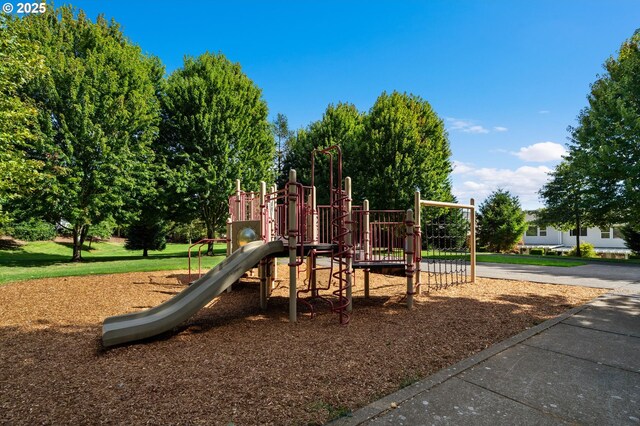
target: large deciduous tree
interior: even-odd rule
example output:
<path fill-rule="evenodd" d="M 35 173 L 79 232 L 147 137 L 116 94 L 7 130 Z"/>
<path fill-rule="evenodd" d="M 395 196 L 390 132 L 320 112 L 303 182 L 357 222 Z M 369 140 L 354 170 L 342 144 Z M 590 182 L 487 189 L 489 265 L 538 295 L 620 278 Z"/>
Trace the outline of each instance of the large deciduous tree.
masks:
<path fill-rule="evenodd" d="M 580 247 L 580 229 L 591 224 L 591 208 L 585 194 L 585 178 L 579 160 L 569 155 L 565 160 L 560 163 L 550 175 L 550 179 L 542 188 L 539 193 L 546 207 L 540 210 L 536 221 L 542 226 L 549 225 L 564 230 L 575 229 L 576 238 L 577 256 L 581 256 Z"/>
<path fill-rule="evenodd" d="M 160 141 L 169 171 L 169 184 L 175 205 L 176 218 L 184 222 L 200 217 L 206 224 L 208 237 L 213 238 L 218 230 L 223 228 L 227 216 L 228 198 L 233 191 L 236 178 L 243 180 L 243 189 L 258 190 L 260 180 L 272 182 L 275 145 L 267 115 L 267 107 L 260 90 L 242 71 L 240 65 L 231 62 L 221 54 L 206 53 L 196 58 L 187 57 L 182 68 L 176 70 L 168 78 L 166 92 L 163 98 L 163 118 Z"/>
<path fill-rule="evenodd" d="M 343 177 L 351 176 L 353 180 L 354 199 L 360 199 L 362 187 L 360 183 L 362 176 L 361 164 L 358 152 L 359 146 L 362 142 L 364 126 L 364 116 L 354 105 L 346 103 L 339 103 L 335 105 L 329 105 L 325 111 L 321 120 L 311 123 L 308 128 L 299 130 L 291 140 L 285 163 L 285 167 L 279 183 L 282 184 L 288 180 L 288 169 L 296 169 L 299 181 L 309 184 L 311 180 L 311 157 L 314 149 L 323 149 L 335 145 L 341 147 L 343 159 Z M 315 178 L 314 183 L 317 188 L 317 200 L 319 204 L 327 204 L 329 200 L 329 166 L 328 157 L 318 153 L 315 157 Z M 334 169 L 336 166 L 337 159 L 334 152 Z M 334 186 L 338 185 L 334 181 Z"/>
<path fill-rule="evenodd" d="M 606 72 L 593 83 L 588 97 L 589 105 L 579 114 L 579 125 L 571 130 L 571 147 L 576 159 L 579 159 L 581 168 L 585 178 L 585 194 L 594 222 L 598 225 L 608 226 L 613 223 L 628 223 L 640 224 L 638 213 L 640 209 L 640 29 L 634 35 L 623 43 L 616 57 L 612 56 L 603 64 Z"/>
<path fill-rule="evenodd" d="M 46 73 L 43 58 L 39 53 L 37 45 L 21 37 L 16 33 L 17 29 L 8 15 L 0 14 L 0 177 L 0 232 L 10 219 L 2 207 L 5 202 L 16 197 L 20 194 L 30 191 L 38 179 L 43 162 L 28 159 L 24 150 L 39 137 L 37 123 L 34 117 L 38 114 L 32 100 L 19 95 L 24 86 L 35 78 Z"/>
<path fill-rule="evenodd" d="M 522 210 L 517 196 L 513 196 L 507 191 L 499 189 L 491 194 L 479 207 L 477 217 L 478 230 L 477 231 L 479 246 L 486 246 L 491 252 L 503 252 L 511 250 L 522 237 L 527 227 L 525 218 L 525 214 Z"/>
<path fill-rule="evenodd" d="M 449 176 L 452 168 L 450 161 L 451 152 L 443 123 L 426 101 L 417 96 L 394 92 L 381 94 L 368 113 L 361 113 L 352 104 L 329 105 L 321 120 L 313 123 L 306 129 L 298 131 L 291 144 L 284 169 L 295 168 L 303 181 L 310 181 L 310 158 L 312 150 L 337 145 L 341 147 L 343 154 L 343 176 L 351 176 L 354 202 L 358 203 L 369 198 L 371 209 L 405 209 L 413 205 L 414 190 L 420 190 L 424 197 L 444 201 L 453 201 Z M 316 159 L 316 170 L 315 183 L 318 188 L 318 203 L 327 203 L 328 196 L 324 190 L 329 180 L 327 160 L 320 155 Z"/>
<path fill-rule="evenodd" d="M 25 150 L 27 158 L 43 162 L 51 179 L 23 203 L 56 220 L 64 219 L 71 224 L 73 236 L 73 260 L 81 260 L 81 248 L 90 226 L 110 217 L 120 214 L 128 198 L 147 172 L 146 165 L 154 158 L 150 145 L 156 136 L 159 119 L 159 108 L 152 76 L 158 61 L 147 57 L 123 35 L 117 23 L 107 21 L 100 15 L 94 24 L 81 10 L 76 14 L 69 6 L 40 15 L 30 15 L 13 22 L 21 36 L 39 45 L 48 73 L 26 85 L 22 93 L 34 101 L 38 108 L 38 123 L 43 136 Z"/>
<path fill-rule="evenodd" d="M 423 198 L 445 201 L 452 201 L 450 175 L 452 168 L 450 161 L 451 152 L 443 121 L 437 115 L 428 102 L 418 96 L 394 91 L 390 94 L 384 93 L 380 95 L 371 109 L 365 121 L 364 140 L 361 149 L 363 165 L 363 190 L 373 209 L 404 209 L 413 206 L 414 190 L 420 190 Z"/>

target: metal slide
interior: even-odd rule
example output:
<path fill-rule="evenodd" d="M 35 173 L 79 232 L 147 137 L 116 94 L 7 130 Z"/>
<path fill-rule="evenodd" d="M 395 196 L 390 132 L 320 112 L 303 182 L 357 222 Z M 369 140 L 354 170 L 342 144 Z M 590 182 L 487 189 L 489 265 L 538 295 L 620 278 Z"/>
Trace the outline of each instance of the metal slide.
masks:
<path fill-rule="evenodd" d="M 257 241 L 248 244 L 237 250 L 214 268 L 176 296 L 153 308 L 139 312 L 109 317 L 103 321 L 102 337 L 103 345 L 106 347 L 151 337 L 172 329 L 193 315 L 213 299 L 227 289 L 247 271 L 253 267 L 264 257 L 284 251 L 283 241 L 276 241 L 267 243 Z"/>

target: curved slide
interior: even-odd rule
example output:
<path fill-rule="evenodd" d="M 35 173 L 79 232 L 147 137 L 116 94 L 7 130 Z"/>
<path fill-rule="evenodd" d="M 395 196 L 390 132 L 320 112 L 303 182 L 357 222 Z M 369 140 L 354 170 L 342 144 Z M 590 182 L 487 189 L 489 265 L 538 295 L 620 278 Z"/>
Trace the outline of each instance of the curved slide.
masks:
<path fill-rule="evenodd" d="M 109 317 L 103 321 L 102 337 L 103 345 L 106 347 L 151 337 L 172 329 L 193 315 L 213 299 L 227 289 L 247 271 L 252 268 L 264 257 L 283 251 L 284 247 L 282 241 L 268 242 L 256 241 L 248 244 L 237 250 L 202 277 L 180 293 L 163 303 L 153 308 L 139 312 Z"/>

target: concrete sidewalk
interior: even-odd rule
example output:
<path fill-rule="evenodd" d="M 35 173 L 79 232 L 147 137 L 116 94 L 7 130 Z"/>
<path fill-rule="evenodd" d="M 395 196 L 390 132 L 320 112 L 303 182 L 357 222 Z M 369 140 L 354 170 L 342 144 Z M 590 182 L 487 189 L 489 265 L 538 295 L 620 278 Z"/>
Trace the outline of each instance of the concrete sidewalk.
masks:
<path fill-rule="evenodd" d="M 334 421 L 334 425 L 380 425 L 384 424 L 413 425 L 447 424 L 456 425 L 534 425 L 543 424 L 640 425 L 640 295 L 608 294 L 491 347 L 453 366 L 371 404 L 350 416 Z"/>

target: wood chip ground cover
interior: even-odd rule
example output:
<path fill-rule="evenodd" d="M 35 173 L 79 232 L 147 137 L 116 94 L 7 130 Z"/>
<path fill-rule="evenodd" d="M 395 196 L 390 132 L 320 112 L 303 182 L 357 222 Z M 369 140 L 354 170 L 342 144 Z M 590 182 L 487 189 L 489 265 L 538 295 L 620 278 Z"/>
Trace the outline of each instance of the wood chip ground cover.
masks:
<path fill-rule="evenodd" d="M 464 285 L 417 296 L 415 309 L 408 312 L 403 301 L 406 279 L 372 274 L 371 299 L 363 299 L 361 271 L 356 276 L 353 317 L 349 326 L 339 326 L 337 316 L 320 303 L 314 319 L 301 304 L 298 324 L 288 324 L 288 282 L 283 281 L 273 294 L 266 313 L 258 309 L 258 280 L 249 276 L 234 287 L 234 291 L 222 295 L 172 333 L 143 343 L 103 350 L 100 344 L 101 323 L 104 317 L 153 307 L 185 288 L 184 270 L 35 280 L 0 286 L 0 424 L 265 424 L 288 425 L 321 424 L 422 378 L 605 292 L 599 289 L 499 280 L 479 279 L 475 285 Z M 279 266 L 279 277 L 289 276 L 285 266 Z"/>

